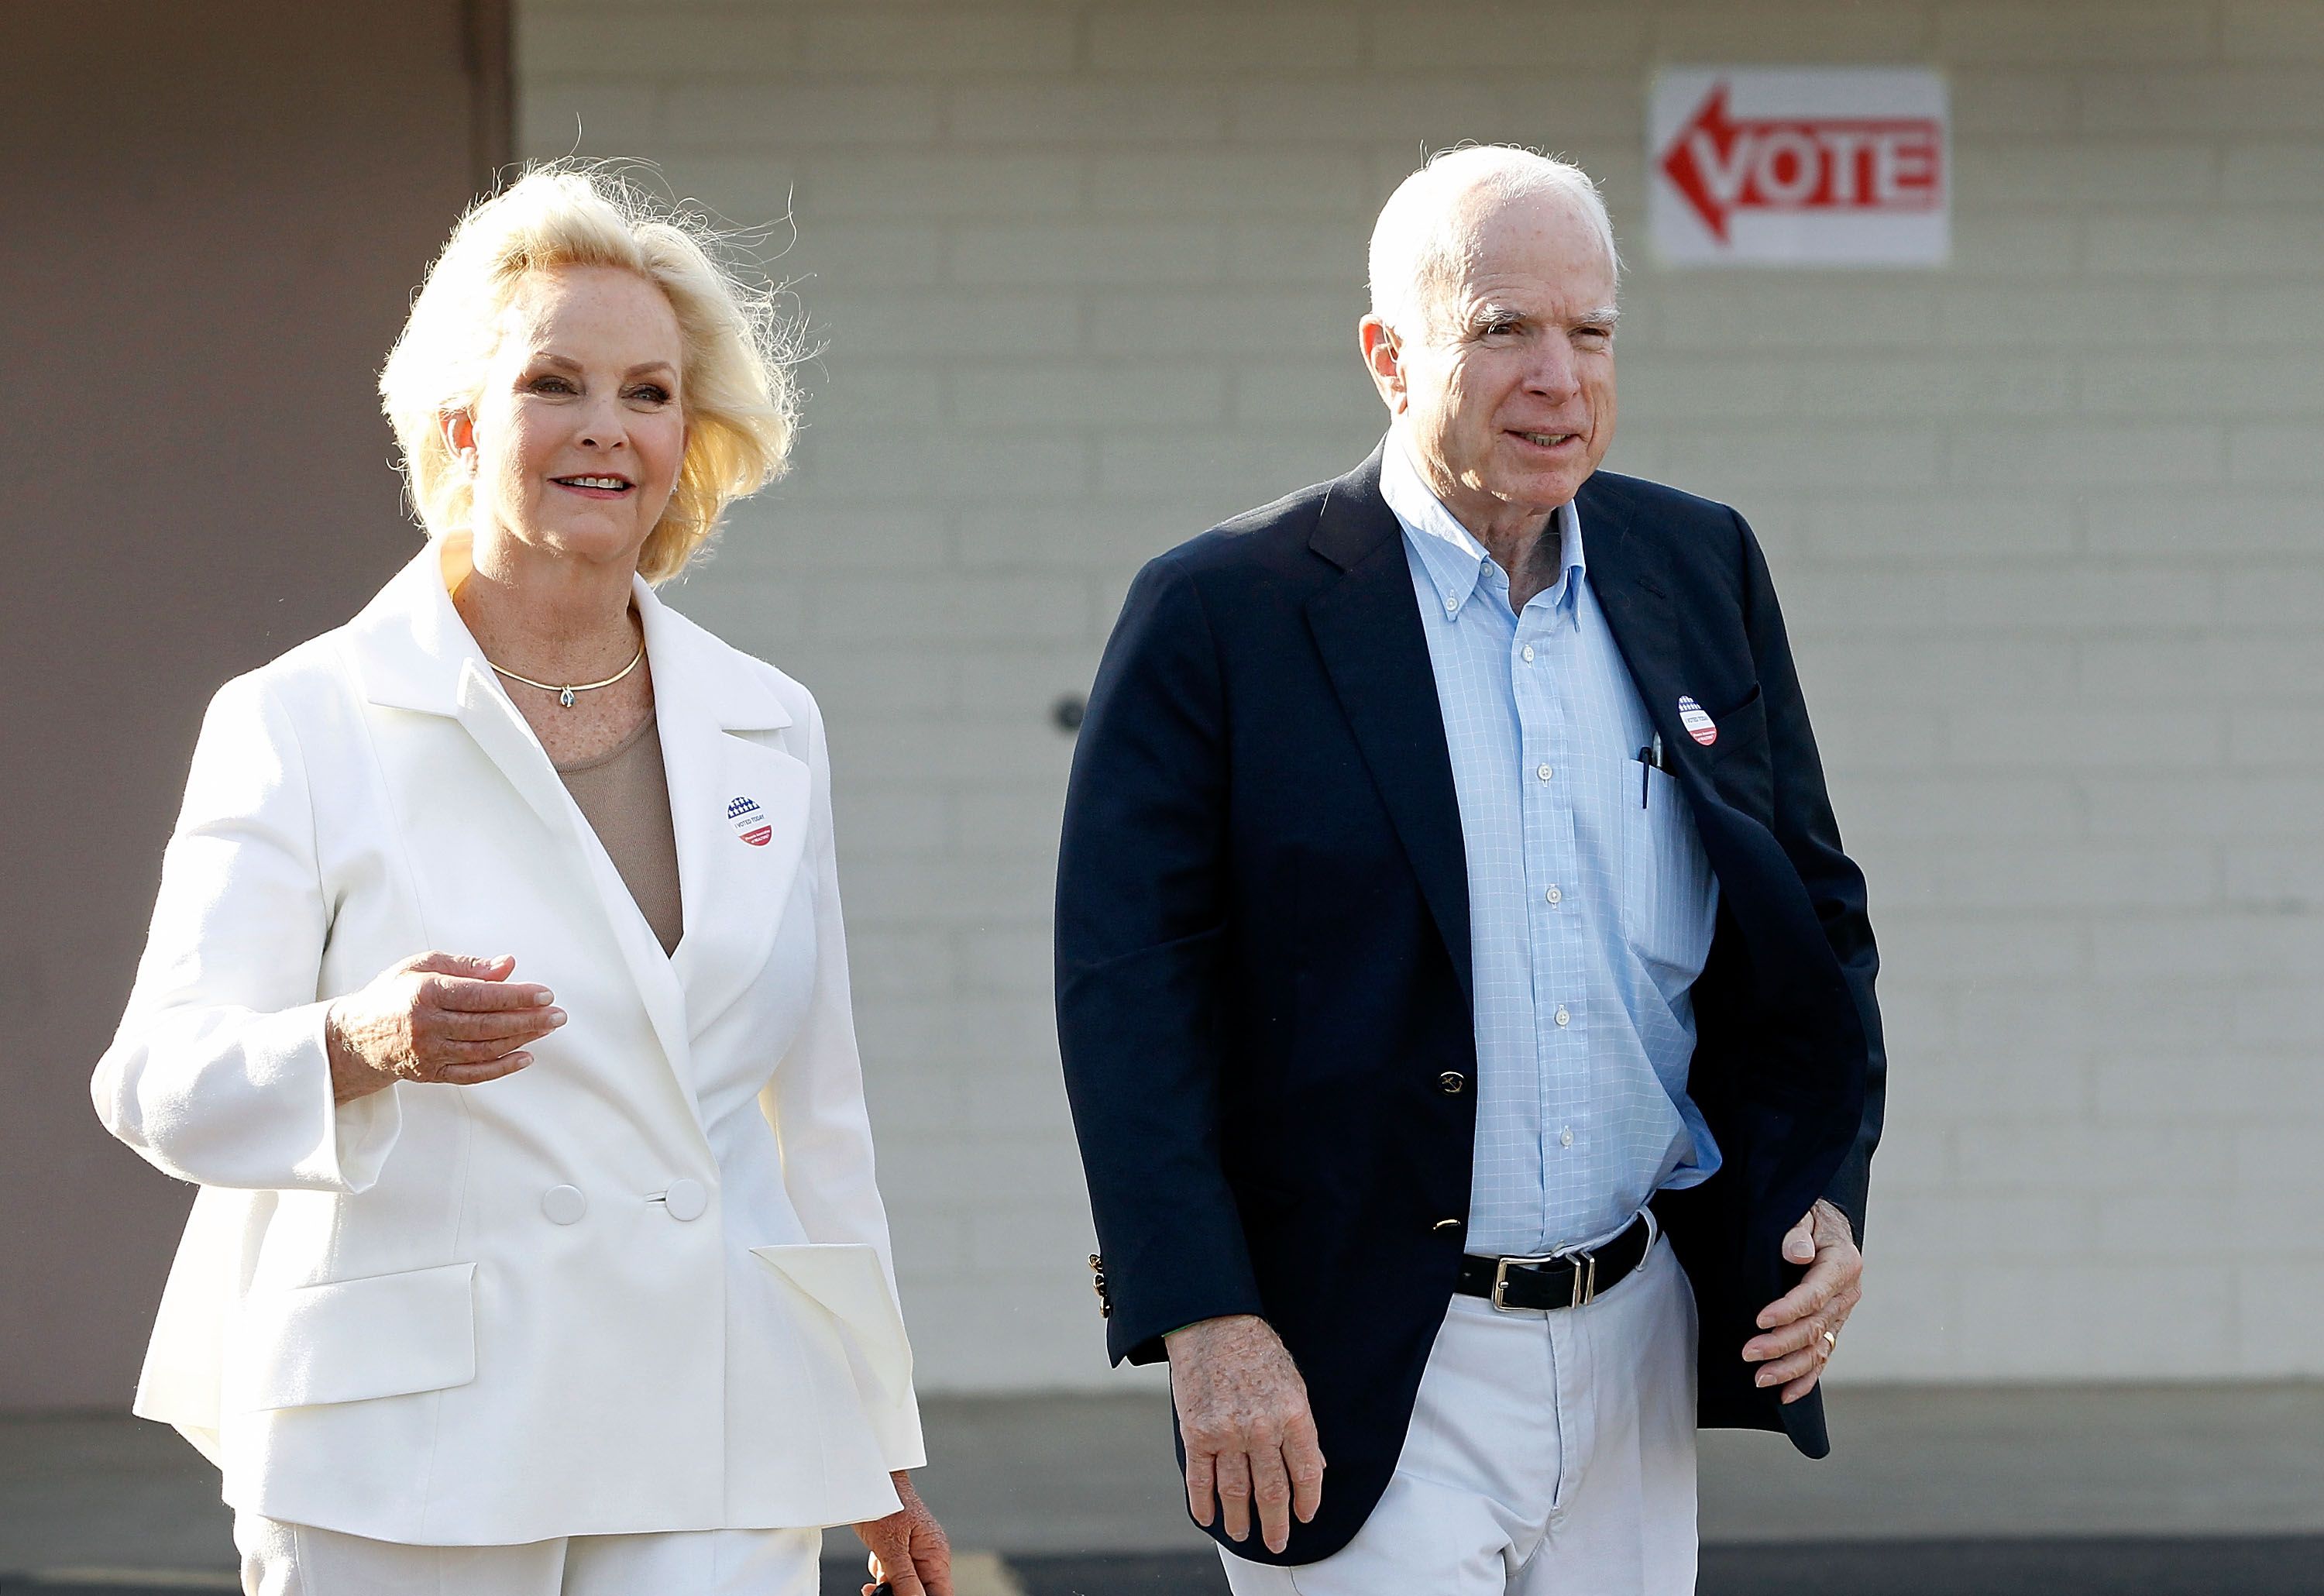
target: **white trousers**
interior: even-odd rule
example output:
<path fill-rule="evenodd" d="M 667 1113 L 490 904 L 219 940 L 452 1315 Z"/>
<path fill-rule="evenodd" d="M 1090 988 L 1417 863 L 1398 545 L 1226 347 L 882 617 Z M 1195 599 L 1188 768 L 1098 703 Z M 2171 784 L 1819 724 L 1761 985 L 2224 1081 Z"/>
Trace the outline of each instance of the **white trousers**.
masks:
<path fill-rule="evenodd" d="M 1692 1291 L 1666 1241 L 1657 1241 L 1641 1268 L 1580 1309 L 1500 1313 L 1482 1299 L 1455 1295 L 1430 1356 L 1396 1471 L 1370 1518 L 1343 1550 L 1315 1563 L 1279 1568 L 1222 1553 L 1234 1596 L 1681 1596 L 1694 1591 L 1696 1566 L 1696 1313 Z"/>
<path fill-rule="evenodd" d="M 509 1545 L 426 1546 L 383 1542 L 243 1513 L 234 1522 L 245 1596 L 817 1596 L 822 1532 L 818 1529 L 751 1529 L 569 1537 Z"/>

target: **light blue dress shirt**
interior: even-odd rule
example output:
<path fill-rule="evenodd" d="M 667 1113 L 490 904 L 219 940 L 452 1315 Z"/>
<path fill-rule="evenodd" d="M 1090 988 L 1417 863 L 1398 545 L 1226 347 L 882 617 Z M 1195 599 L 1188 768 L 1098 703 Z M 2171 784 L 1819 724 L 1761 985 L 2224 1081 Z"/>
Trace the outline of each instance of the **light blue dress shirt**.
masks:
<path fill-rule="evenodd" d="M 1638 761 L 1655 733 L 1590 583 L 1577 511 L 1570 503 L 1557 512 L 1561 577 L 1513 614 L 1508 576 L 1425 485 L 1397 431 L 1385 447 L 1381 491 L 1400 521 L 1443 714 L 1466 852 L 1477 1064 L 1477 1127 L 1467 1251 L 1535 1256 L 1618 1233 L 1656 1190 L 1696 1185 L 1718 1167 L 1719 1150 L 1684 1086 L 1696 1038 L 1690 991 L 1708 955 L 1718 890 L 1689 810 L 1672 777 Z"/>

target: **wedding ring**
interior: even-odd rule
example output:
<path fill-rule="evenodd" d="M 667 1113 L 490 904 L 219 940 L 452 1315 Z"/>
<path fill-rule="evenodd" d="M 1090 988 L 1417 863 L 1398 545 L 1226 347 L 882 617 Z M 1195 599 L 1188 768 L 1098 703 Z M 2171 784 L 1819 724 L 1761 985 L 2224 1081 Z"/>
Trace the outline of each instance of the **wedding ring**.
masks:
<path fill-rule="evenodd" d="M 1824 1356 L 1828 1359 L 1836 1350 L 1837 1340 L 1835 1332 L 1826 1330 L 1821 1333 L 1826 1349 Z"/>

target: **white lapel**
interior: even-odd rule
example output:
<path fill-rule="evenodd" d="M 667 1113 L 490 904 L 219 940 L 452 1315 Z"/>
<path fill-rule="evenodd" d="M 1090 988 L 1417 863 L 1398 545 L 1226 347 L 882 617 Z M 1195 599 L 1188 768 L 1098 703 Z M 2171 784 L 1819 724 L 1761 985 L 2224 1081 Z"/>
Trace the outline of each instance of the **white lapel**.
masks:
<path fill-rule="evenodd" d="M 447 582 L 466 561 L 466 539 L 432 539 L 346 629 L 347 657 L 372 703 L 450 717 L 458 723 L 568 853 L 592 890 L 673 1072 L 694 1107 L 685 993 L 632 896 L 450 601 Z M 650 623 L 648 643 L 659 700 L 662 662 Z M 660 608 L 646 592 L 642 604 Z"/>
<path fill-rule="evenodd" d="M 697 1036 L 755 980 L 765 964 L 804 853 L 809 816 L 809 772 L 805 761 L 759 735 L 788 728 L 793 718 L 754 663 L 659 601 L 641 581 L 636 598 L 646 632 L 679 866 L 684 936 L 670 963 L 684 992 L 687 1024 Z"/>
<path fill-rule="evenodd" d="M 347 626 L 346 651 L 368 699 L 374 704 L 451 717 L 458 722 L 554 835 L 568 842 L 576 840 L 577 813 L 530 727 L 506 694 L 450 600 L 447 579 L 466 567 L 466 540 L 431 540 Z"/>

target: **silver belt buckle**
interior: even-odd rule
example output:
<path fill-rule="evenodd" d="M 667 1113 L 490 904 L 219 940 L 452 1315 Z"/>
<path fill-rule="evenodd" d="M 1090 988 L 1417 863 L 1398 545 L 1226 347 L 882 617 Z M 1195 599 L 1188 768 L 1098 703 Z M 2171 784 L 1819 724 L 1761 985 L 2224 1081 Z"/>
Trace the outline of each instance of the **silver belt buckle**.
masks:
<path fill-rule="evenodd" d="M 1514 1312 L 1535 1311 L 1509 1307 L 1504 1299 L 1510 1267 L 1530 1267 L 1554 1261 L 1556 1254 L 1534 1256 L 1509 1256 L 1498 1259 L 1490 1298 L 1491 1306 L 1498 1312 Z"/>
<path fill-rule="evenodd" d="M 1490 1299 L 1491 1305 L 1497 1312 L 1521 1312 L 1529 1310 L 1508 1308 L 1504 1297 L 1510 1267 L 1535 1267 L 1556 1261 L 1572 1261 L 1575 1266 L 1570 1307 L 1586 1305 L 1596 1298 L 1596 1254 L 1577 1249 L 1565 1252 L 1527 1257 L 1505 1257 L 1498 1259 Z"/>

